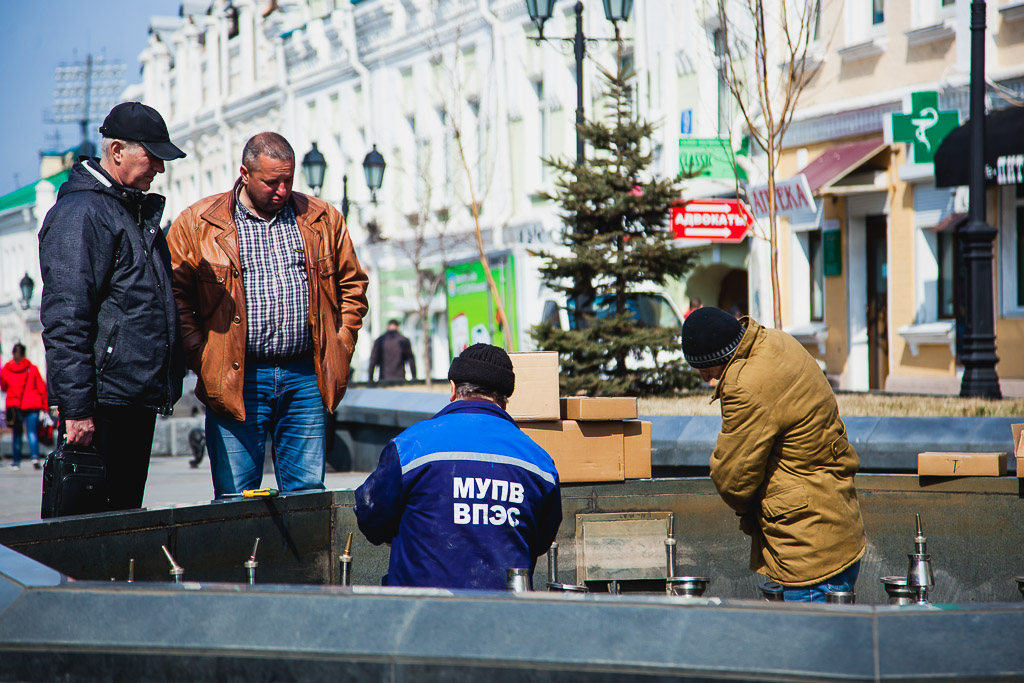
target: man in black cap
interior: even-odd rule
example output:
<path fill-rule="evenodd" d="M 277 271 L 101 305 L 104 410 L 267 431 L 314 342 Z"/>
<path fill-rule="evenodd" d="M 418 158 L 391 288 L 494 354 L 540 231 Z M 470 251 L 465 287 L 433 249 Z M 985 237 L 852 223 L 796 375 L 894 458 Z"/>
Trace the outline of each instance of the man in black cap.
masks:
<path fill-rule="evenodd" d="M 184 363 L 177 310 L 171 286 L 169 250 L 160 227 L 165 198 L 148 192 L 155 176 L 164 171 L 164 162 L 186 156 L 170 139 L 167 128 L 158 111 L 136 101 L 115 105 L 101 125 L 100 159 L 81 157 L 58 192 L 57 202 L 45 217 L 38 237 L 43 288 L 40 313 L 46 354 L 50 404 L 59 408 L 60 430 L 71 446 L 94 446 L 105 461 L 110 510 L 141 508 L 151 452 L 156 413 L 168 414 L 181 394 Z"/>
<path fill-rule="evenodd" d="M 829 591 L 852 591 L 867 544 L 854 483 L 860 460 L 849 443 L 832 388 L 815 360 L 799 342 L 783 331 L 765 328 L 749 317 L 736 318 L 718 308 L 703 307 L 689 314 L 682 328 L 682 346 L 687 361 L 706 381 L 719 380 L 713 398 L 721 400 L 722 428 L 710 464 L 712 478 L 723 500 L 741 516 L 740 528 L 752 538 L 750 568 L 784 585 L 785 600 L 825 602 Z"/>
<path fill-rule="evenodd" d="M 373 544 L 390 543 L 391 551 L 386 585 L 471 589 L 505 590 L 508 568 L 529 568 L 531 577 L 537 558 L 549 550 L 562 519 L 558 475 L 551 457 L 520 430 L 504 408 L 516 382 L 511 362 L 503 348 L 479 343 L 464 350 L 452 363 L 448 375 L 451 385 L 451 403 L 438 414 L 405 430 L 384 448 L 376 469 L 357 490 L 355 512 L 360 529 Z"/>

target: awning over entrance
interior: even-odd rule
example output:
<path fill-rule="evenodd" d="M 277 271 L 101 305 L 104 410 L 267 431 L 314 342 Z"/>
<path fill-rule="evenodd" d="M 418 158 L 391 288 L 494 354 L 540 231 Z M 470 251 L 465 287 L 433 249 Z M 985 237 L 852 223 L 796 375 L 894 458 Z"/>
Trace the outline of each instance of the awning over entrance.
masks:
<path fill-rule="evenodd" d="M 871 163 L 887 146 L 882 138 L 878 138 L 832 147 L 799 172 L 805 174 L 811 190 L 814 195 L 845 194 L 885 189 L 876 185 L 876 174 L 885 170 L 887 163 L 877 164 Z"/>
<path fill-rule="evenodd" d="M 987 185 L 1024 183 L 1024 108 L 1011 107 L 1006 109 L 990 112 L 985 117 L 985 181 Z M 934 161 L 936 186 L 941 187 L 969 185 L 969 155 L 971 131 L 971 120 L 967 122 L 949 133 L 936 152 Z"/>

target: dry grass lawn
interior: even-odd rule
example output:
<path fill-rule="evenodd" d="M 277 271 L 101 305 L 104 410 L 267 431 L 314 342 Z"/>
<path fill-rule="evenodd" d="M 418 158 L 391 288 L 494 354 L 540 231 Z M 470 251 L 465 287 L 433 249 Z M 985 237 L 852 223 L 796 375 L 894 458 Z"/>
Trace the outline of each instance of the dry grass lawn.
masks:
<path fill-rule="evenodd" d="M 1024 417 L 1024 399 L 985 400 L 981 399 L 963 399 L 953 396 L 933 396 L 845 392 L 836 394 L 842 416 L 925 416 L 942 417 L 959 416 L 980 417 L 984 416 L 1007 417 Z M 645 415 L 719 415 L 719 404 L 710 404 L 710 393 L 675 399 L 641 399 L 639 413 Z"/>
<path fill-rule="evenodd" d="M 842 416 L 923 416 L 944 417 L 957 416 L 980 417 L 986 416 L 1003 417 L 1021 417 L 1024 422 L 1024 399 L 1005 399 L 996 401 L 979 399 L 964 399 L 954 396 L 939 396 L 844 392 L 836 394 Z M 641 415 L 717 415 L 721 412 L 718 403 L 710 403 L 711 393 L 701 393 L 680 398 L 670 399 L 653 398 L 640 400 L 639 411 Z M 401 385 L 393 388 L 405 391 L 427 391 L 446 394 L 450 389 L 446 381 L 439 381 L 428 387 L 422 384 Z"/>

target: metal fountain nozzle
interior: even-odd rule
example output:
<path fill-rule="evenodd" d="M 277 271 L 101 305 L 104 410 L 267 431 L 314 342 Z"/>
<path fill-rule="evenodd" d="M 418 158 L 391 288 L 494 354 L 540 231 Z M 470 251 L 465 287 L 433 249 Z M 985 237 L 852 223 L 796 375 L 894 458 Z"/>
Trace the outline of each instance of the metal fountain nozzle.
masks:
<path fill-rule="evenodd" d="M 352 586 L 351 571 L 352 558 L 351 549 L 353 534 L 349 531 L 346 543 L 343 553 L 339 558 L 341 567 L 341 585 L 348 586 Z"/>
<path fill-rule="evenodd" d="M 547 554 L 548 558 L 548 566 L 549 584 L 558 584 L 558 545 L 557 541 L 553 541 Z"/>
<path fill-rule="evenodd" d="M 170 573 L 175 583 L 181 583 L 183 579 L 184 570 L 175 560 L 166 547 L 162 545 L 161 548 L 171 566 Z"/>
<path fill-rule="evenodd" d="M 255 560 L 260 539 L 258 536 L 255 540 L 253 548 L 249 560 L 244 563 L 244 567 L 246 568 L 248 575 L 248 582 L 251 586 L 255 584 L 255 580 L 256 570 L 258 566 L 258 562 Z"/>
<path fill-rule="evenodd" d="M 934 576 L 931 564 L 931 556 L 927 552 L 927 541 L 923 534 L 920 515 L 916 514 L 915 552 L 908 555 L 907 585 L 917 593 L 917 604 L 928 604 L 928 594 L 934 587 Z"/>
<path fill-rule="evenodd" d="M 915 547 L 915 554 L 926 554 L 927 550 L 926 546 L 927 540 L 923 535 L 921 518 L 919 513 L 915 513 L 916 523 L 916 534 L 914 539 Z"/>

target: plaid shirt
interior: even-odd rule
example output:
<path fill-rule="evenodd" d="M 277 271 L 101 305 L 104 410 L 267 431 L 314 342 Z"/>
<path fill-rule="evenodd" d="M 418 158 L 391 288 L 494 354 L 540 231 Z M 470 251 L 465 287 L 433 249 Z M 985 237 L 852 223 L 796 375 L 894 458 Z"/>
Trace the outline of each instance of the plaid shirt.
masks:
<path fill-rule="evenodd" d="M 290 201 L 269 221 L 262 219 L 242 204 L 236 191 L 235 214 L 247 314 L 247 355 L 262 358 L 298 355 L 312 351 L 312 341 L 309 326 L 309 290 L 303 242 Z"/>

